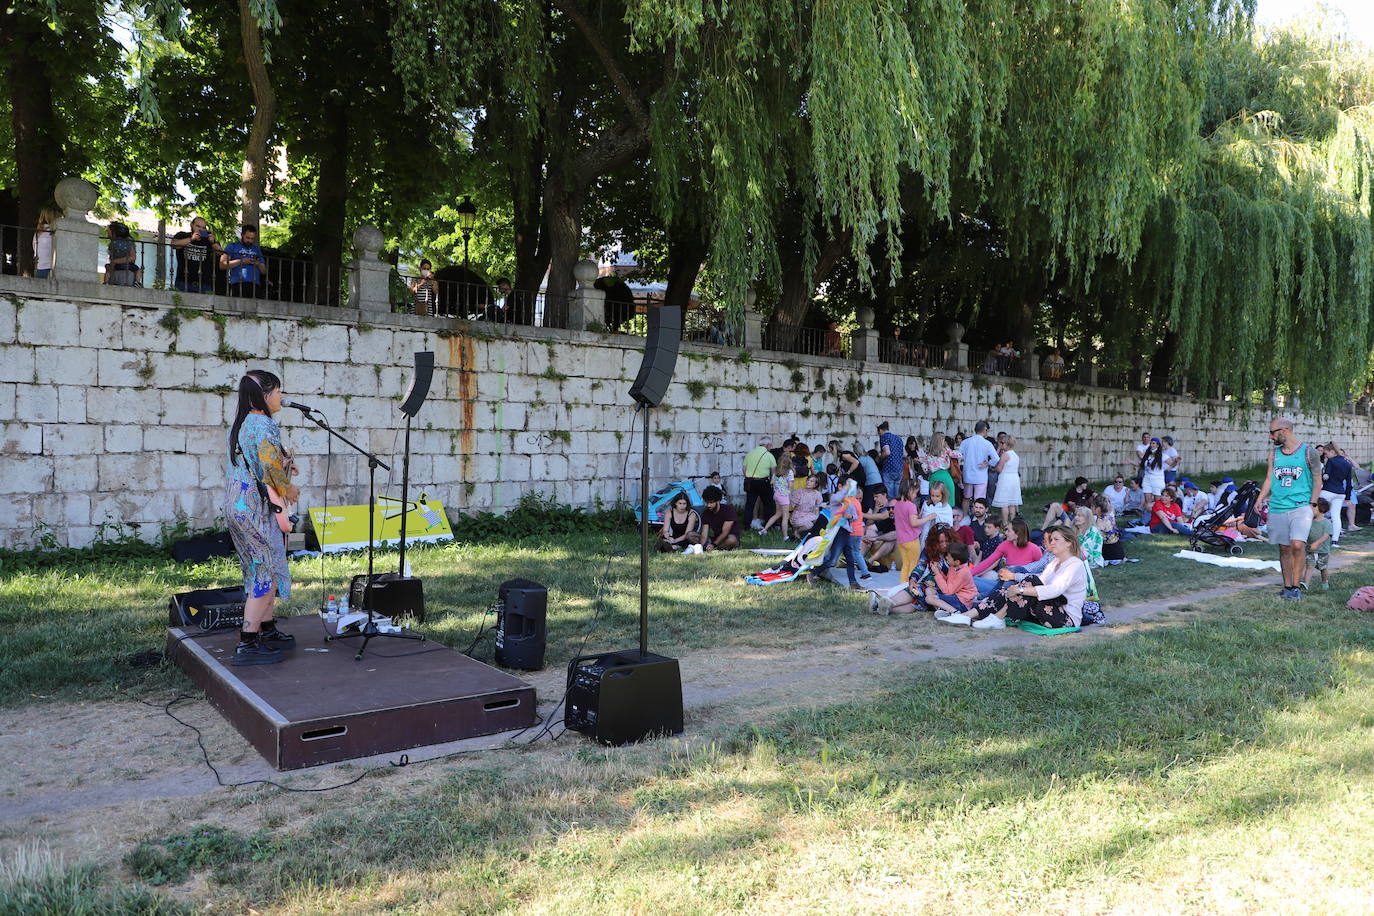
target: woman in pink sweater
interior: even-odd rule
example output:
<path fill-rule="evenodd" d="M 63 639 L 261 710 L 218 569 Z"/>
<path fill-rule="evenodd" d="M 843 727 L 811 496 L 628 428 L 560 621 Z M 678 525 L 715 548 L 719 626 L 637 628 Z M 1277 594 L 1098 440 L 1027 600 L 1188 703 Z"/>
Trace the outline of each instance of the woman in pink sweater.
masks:
<path fill-rule="evenodd" d="M 1004 560 L 1008 566 L 1016 566 L 1027 565 L 1041 559 L 1043 553 L 1040 547 L 1030 541 L 1030 531 L 1025 521 L 1019 517 L 1012 520 L 1007 527 L 1007 535 L 999 546 L 986 558 L 972 569 L 972 576 L 978 576 L 990 570 L 995 570 L 999 560 Z"/>

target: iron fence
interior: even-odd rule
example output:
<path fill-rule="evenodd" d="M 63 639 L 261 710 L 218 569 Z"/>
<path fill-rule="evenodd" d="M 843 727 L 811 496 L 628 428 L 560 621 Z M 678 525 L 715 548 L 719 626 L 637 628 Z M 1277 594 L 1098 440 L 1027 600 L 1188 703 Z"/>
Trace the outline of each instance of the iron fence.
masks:
<path fill-rule="evenodd" d="M 879 359 L 884 363 L 922 368 L 945 368 L 948 361 L 947 347 L 918 343 L 910 343 L 894 338 L 885 338 L 879 340 Z"/>
<path fill-rule="evenodd" d="M 802 328 L 791 330 L 782 330 L 770 328 L 764 332 L 762 344 L 765 350 L 835 358 L 849 358 L 851 351 L 851 339 L 835 328 Z"/>
<path fill-rule="evenodd" d="M 968 350 L 968 366 L 957 368 L 987 375 L 1014 377 L 1026 377 L 1026 364 L 1020 355 L 1007 354 L 999 351 L 982 351 Z"/>
<path fill-rule="evenodd" d="M 0 274 L 34 276 L 37 253 L 37 249 L 43 247 L 43 241 L 33 227 L 0 224 Z M 51 244 L 52 234 L 50 230 L 46 235 L 48 244 Z"/>
<path fill-rule="evenodd" d="M 737 346 L 742 337 L 737 328 L 719 308 L 702 305 L 697 308 L 688 310 L 683 317 L 682 339 L 689 342 L 714 344 L 724 346 Z"/>
<path fill-rule="evenodd" d="M 545 323 L 546 294 L 542 292 L 504 289 L 488 284 L 407 273 L 397 273 L 401 291 L 394 295 L 392 305 L 395 310 L 408 313 L 507 325 L 550 326 Z"/>

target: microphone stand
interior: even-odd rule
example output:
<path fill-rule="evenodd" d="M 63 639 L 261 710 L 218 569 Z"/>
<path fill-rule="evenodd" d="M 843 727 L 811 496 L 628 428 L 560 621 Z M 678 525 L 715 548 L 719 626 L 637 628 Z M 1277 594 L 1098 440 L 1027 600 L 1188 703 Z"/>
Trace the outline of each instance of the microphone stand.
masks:
<path fill-rule="evenodd" d="M 366 623 L 362 625 L 357 633 L 326 636 L 326 641 L 340 641 L 361 636 L 363 640 L 354 660 L 361 660 L 371 640 L 378 637 L 384 637 L 424 641 L 424 635 L 407 633 L 382 633 L 375 623 L 371 599 L 374 567 L 376 502 L 375 497 L 375 476 L 377 468 L 392 470 L 378 456 L 364 449 L 332 428 L 324 417 L 313 411 L 298 407 L 305 417 L 327 433 L 368 459 L 369 479 L 368 504 L 369 516 L 368 535 L 368 573 L 365 588 Z"/>

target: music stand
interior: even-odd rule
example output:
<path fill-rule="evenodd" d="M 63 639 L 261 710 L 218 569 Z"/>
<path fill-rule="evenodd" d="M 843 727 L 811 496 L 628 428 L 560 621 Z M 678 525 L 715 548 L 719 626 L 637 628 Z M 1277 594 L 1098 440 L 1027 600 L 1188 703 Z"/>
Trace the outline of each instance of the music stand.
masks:
<path fill-rule="evenodd" d="M 305 410 L 304 416 L 327 433 L 365 457 L 368 462 L 369 487 L 368 494 L 369 523 L 368 530 L 368 586 L 370 589 L 375 556 L 375 474 L 378 467 L 390 471 L 390 467 L 373 454 L 333 429 L 325 418 L 312 411 Z M 381 632 L 376 625 L 373 612 L 370 605 L 367 609 L 367 619 L 357 633 L 326 635 L 326 642 L 363 636 L 363 642 L 355 656 L 355 660 L 361 660 L 371 639 L 379 636 L 424 641 L 425 637 L 419 634 Z"/>

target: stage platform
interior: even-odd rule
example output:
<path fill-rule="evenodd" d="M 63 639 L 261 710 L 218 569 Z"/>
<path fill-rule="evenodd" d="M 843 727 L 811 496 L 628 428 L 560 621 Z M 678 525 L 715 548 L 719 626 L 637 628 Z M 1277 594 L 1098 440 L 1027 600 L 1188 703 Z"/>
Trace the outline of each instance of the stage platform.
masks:
<path fill-rule="evenodd" d="M 169 627 L 167 655 L 201 688 L 230 723 L 278 770 L 289 770 L 524 728 L 536 722 L 536 696 L 532 685 L 437 643 L 377 638 L 372 641 L 363 660 L 354 661 L 360 639 L 325 642 L 326 630 L 317 616 L 278 619 L 279 628 L 296 636 L 297 644 L 280 664 L 234 667 L 229 664 L 238 636 L 237 630 L 206 631 Z"/>

